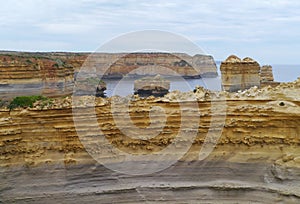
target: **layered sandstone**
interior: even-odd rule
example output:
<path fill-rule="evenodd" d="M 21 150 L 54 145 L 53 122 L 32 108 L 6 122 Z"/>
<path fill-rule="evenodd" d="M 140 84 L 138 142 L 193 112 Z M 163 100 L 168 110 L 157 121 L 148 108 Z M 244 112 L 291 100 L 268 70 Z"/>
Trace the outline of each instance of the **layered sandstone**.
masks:
<path fill-rule="evenodd" d="M 273 72 L 272 66 L 270 65 L 265 65 L 261 67 L 260 74 L 261 81 L 266 81 L 271 82 L 269 81 L 274 81 Z"/>
<path fill-rule="evenodd" d="M 74 82 L 79 72 L 95 75 L 102 78 L 121 78 L 125 76 L 132 76 L 137 77 L 147 75 L 155 75 L 159 74 L 164 75 L 188 78 L 213 77 L 217 77 L 217 68 L 212 56 L 200 55 L 191 56 L 181 53 L 66 53 L 62 52 L 46 53 L 6 52 L 0 52 L 0 96 L 4 99 L 10 99 L 16 96 L 25 95 L 33 95 L 40 94 L 52 97 L 67 95 L 72 94 Z"/>
<path fill-rule="evenodd" d="M 280 82 L 275 82 L 274 79 L 272 66 L 268 65 L 265 65 L 261 67 L 260 74 L 260 83 L 262 87 L 270 86 L 274 87 L 280 84 L 278 83 Z"/>
<path fill-rule="evenodd" d="M 42 57 L 26 56 L 6 54 L 0 54 L 0 97 L 3 99 L 8 99 L 20 95 L 31 95 L 40 94 L 48 96 L 59 96 L 68 95 L 72 93 L 73 88 L 74 76 L 74 70 L 72 66 L 68 65 L 64 62 L 58 59 L 54 60 L 54 59 Z"/>
<path fill-rule="evenodd" d="M 260 66 L 257 62 L 252 59 L 248 57 L 242 60 L 236 56 L 232 55 L 222 62 L 220 67 L 222 78 L 222 82 L 223 90 L 231 92 L 234 92 L 240 90 L 244 90 L 255 86 L 260 87 Z"/>
<path fill-rule="evenodd" d="M 300 135 L 300 79 L 291 83 L 283 83 L 276 87 L 254 88 L 236 93 L 222 92 L 212 92 L 199 87 L 193 92 L 182 93 L 173 91 L 162 98 L 149 97 L 144 99 L 135 96 L 126 98 L 116 97 L 104 99 L 87 96 L 77 98 L 73 106 L 78 112 L 72 111 L 72 98 L 56 99 L 47 108 L 37 105 L 33 108 L 9 110 L 2 107 L 0 114 L 0 183 L 1 201 L 8 203 L 20 202 L 37 203 L 61 202 L 66 203 L 98 202 L 105 203 L 119 202 L 126 203 L 192 203 L 299 203 L 300 199 Z M 115 160 L 116 156 L 109 151 L 111 146 L 120 149 L 123 154 L 144 155 L 153 154 L 157 166 L 163 165 L 168 161 L 159 156 L 159 152 L 171 145 L 178 150 L 167 152 L 170 158 L 177 154 L 181 154 L 180 149 L 190 142 L 187 139 L 192 131 L 197 131 L 191 147 L 183 157 L 168 168 L 155 173 L 135 176 L 113 171 L 103 166 Z M 146 132 L 149 126 L 156 130 L 166 118 L 165 126 L 155 137 L 147 139 L 138 139 L 126 134 L 130 127 L 126 115 L 128 115 L 135 126 Z M 220 137 L 217 141 L 216 146 L 208 157 L 202 161 L 200 151 L 204 144 L 211 144 L 212 140 L 206 141 L 208 132 L 214 135 L 222 129 Z M 152 167 L 142 160 L 120 160 L 120 165 L 132 165 L 139 164 L 146 171 Z M 96 157 L 91 156 L 97 152 L 105 163 L 99 164 Z M 104 136 L 110 145 L 96 144 Z M 183 139 L 176 140 L 179 131 L 184 131 Z M 92 118 L 96 118 L 97 124 L 90 123 Z M 187 124 L 189 128 L 185 128 L 182 124 Z M 79 124 L 74 119 L 79 119 Z M 80 136 L 84 132 L 85 137 Z"/>
<path fill-rule="evenodd" d="M 129 76 L 133 76 L 156 75 L 156 74 L 174 76 L 179 76 L 187 78 L 212 77 L 217 77 L 217 68 L 212 56 L 202 55 L 189 56 L 189 55 L 181 53 L 92 53 L 86 57 L 86 60 L 84 65 L 83 56 L 66 56 L 67 62 L 73 64 L 78 73 L 82 67 L 82 66 L 87 65 L 87 67 L 94 67 L 98 74 L 102 75 L 105 78 L 120 78 L 126 75 Z"/>
<path fill-rule="evenodd" d="M 216 65 L 212 56 L 199 54 L 192 56 L 182 53 L 109 53 L 70 53 L 66 52 L 42 53 L 28 53 L 8 52 L 12 55 L 20 55 L 28 57 L 32 57 L 36 55 L 53 59 L 59 59 L 73 66 L 76 72 L 79 72 L 83 65 L 86 63 L 96 68 L 99 72 L 98 74 L 104 75 L 106 77 L 117 78 L 127 74 L 132 75 L 154 75 L 158 74 L 177 75 L 189 78 L 198 77 L 215 77 L 218 75 Z M 164 70 L 169 68 L 171 71 Z"/>

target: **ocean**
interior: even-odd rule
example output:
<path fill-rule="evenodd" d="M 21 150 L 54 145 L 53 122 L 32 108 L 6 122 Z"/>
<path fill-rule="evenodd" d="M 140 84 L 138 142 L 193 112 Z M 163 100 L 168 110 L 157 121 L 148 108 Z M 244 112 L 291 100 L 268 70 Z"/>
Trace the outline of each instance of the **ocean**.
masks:
<path fill-rule="evenodd" d="M 208 89 L 213 90 L 221 90 L 220 64 L 217 64 L 218 69 L 219 77 L 215 78 L 199 79 L 169 79 L 167 79 L 171 81 L 170 87 L 170 91 L 178 90 L 182 92 L 191 91 L 197 86 L 202 86 Z M 107 85 L 106 96 L 110 97 L 114 95 L 125 96 L 133 94 L 134 90 L 134 79 L 130 78 L 125 78 L 121 80 L 109 79 L 104 80 Z M 296 80 L 300 75 L 300 65 L 272 65 L 273 69 L 274 80 L 280 82 L 288 82 Z"/>

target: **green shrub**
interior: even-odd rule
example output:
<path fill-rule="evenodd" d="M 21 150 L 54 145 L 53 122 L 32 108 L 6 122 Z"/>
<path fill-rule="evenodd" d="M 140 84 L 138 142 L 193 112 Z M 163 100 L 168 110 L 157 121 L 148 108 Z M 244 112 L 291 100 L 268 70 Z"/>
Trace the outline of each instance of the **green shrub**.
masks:
<path fill-rule="evenodd" d="M 14 98 L 8 106 L 9 109 L 13 109 L 19 107 L 33 107 L 33 104 L 37 101 L 46 101 L 50 100 L 49 98 L 42 96 L 38 95 L 34 95 L 32 96 L 19 96 Z"/>
<path fill-rule="evenodd" d="M 34 63 L 30 60 L 28 59 L 27 58 L 26 63 L 30 64 Z"/>

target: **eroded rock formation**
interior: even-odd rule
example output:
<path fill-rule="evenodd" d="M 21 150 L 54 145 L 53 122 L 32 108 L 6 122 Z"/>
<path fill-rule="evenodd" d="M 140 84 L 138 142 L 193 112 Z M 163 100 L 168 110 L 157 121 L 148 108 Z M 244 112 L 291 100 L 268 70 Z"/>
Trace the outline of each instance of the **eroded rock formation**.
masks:
<path fill-rule="evenodd" d="M 145 77 L 141 79 L 135 80 L 134 85 L 134 93 L 139 95 L 142 96 L 151 96 L 149 95 L 158 96 L 163 96 L 169 92 L 170 86 L 170 81 L 167 80 L 163 78 L 159 75 L 154 76 L 156 77 Z"/>
<path fill-rule="evenodd" d="M 87 60 L 88 66 L 93 65 L 99 74 L 103 75 L 104 78 L 120 78 L 126 75 L 133 76 L 156 75 L 156 74 L 176 76 L 181 76 L 186 78 L 215 77 L 218 75 L 216 65 L 212 56 L 202 55 L 189 56 L 189 55 L 181 53 L 109 53 L 91 53 L 85 56 Z M 78 73 L 84 64 L 84 55 L 59 55 L 58 57 L 63 59 L 74 66 Z"/>
<path fill-rule="evenodd" d="M 83 72 L 92 73 L 105 78 L 121 78 L 126 75 L 133 76 L 156 75 L 156 74 L 185 77 L 186 78 L 217 77 L 217 68 L 212 56 L 200 55 L 191 56 L 181 53 L 116 53 L 65 53 L 61 52 L 47 53 L 0 52 L 0 97 L 7 99 L 22 95 L 33 95 L 40 94 L 53 97 L 72 94 L 73 89 L 73 85 L 77 75 L 83 67 L 86 68 Z"/>
<path fill-rule="evenodd" d="M 72 98 L 57 99 L 46 107 L 37 106 L 33 108 L 9 110 L 2 107 L 0 114 L 0 199 L 5 203 L 23 202 L 38 203 L 60 202 L 67 203 L 97 202 L 108 203 L 119 201 L 126 203 L 139 203 L 143 202 L 162 203 L 208 203 L 242 202 L 265 203 L 299 203 L 300 199 L 300 133 L 300 79 L 291 83 L 283 83 L 274 88 L 268 87 L 261 89 L 255 87 L 235 93 L 223 92 L 212 92 L 199 87 L 193 92 L 182 93 L 173 91 L 162 98 L 150 97 L 143 99 L 137 97 L 129 98 L 114 97 L 105 99 L 88 96 L 80 96 L 74 106 L 79 108 L 78 116 L 82 123 L 75 128 L 72 109 Z M 91 152 L 96 152 L 109 163 L 116 156 L 109 153 L 111 146 L 132 154 L 156 154 L 171 144 L 179 149 L 189 142 L 184 139 L 172 143 L 180 130 L 185 131 L 185 138 L 194 129 L 197 133 L 191 147 L 183 157 L 168 168 L 156 173 L 137 176 L 131 176 L 110 170 L 98 162 L 88 152 L 78 134 L 86 133 Z M 159 110 L 152 110 L 156 105 L 164 110 L 166 122 L 164 127 L 158 135 L 148 140 L 131 138 L 123 132 L 131 128 L 124 116 L 128 113 L 132 122 L 139 128 L 158 127 L 163 122 Z M 209 132 L 213 134 L 223 127 L 222 133 L 210 155 L 204 160 L 199 160 L 199 153 Z M 121 165 L 140 163 L 147 171 L 150 167 L 145 162 L 136 160 L 129 161 L 119 160 Z M 96 143 L 101 137 L 105 137 L 109 144 L 100 148 Z M 156 165 L 164 165 L 166 161 L 156 156 Z M 191 129 L 183 129 L 182 124 L 193 124 Z M 188 115 L 199 114 L 200 117 L 182 117 L 186 112 Z M 180 154 L 180 150 L 169 152 L 170 156 Z M 97 120 L 96 125 L 89 121 L 96 116 Z M 130 109 L 123 109 L 128 101 Z M 196 99 L 198 109 L 193 105 Z M 221 119 L 226 115 L 224 125 Z M 115 120 L 119 115 L 121 120 Z M 224 98 L 226 103 L 224 112 Z M 149 114 L 151 109 L 151 121 Z"/>
<path fill-rule="evenodd" d="M 257 62 L 252 59 L 248 57 L 242 60 L 236 56 L 232 55 L 222 62 L 220 68 L 222 76 L 222 82 L 223 90 L 231 92 L 234 92 L 240 90 L 244 90 L 255 86 L 260 87 L 260 66 Z"/>
<path fill-rule="evenodd" d="M 4 54 L 0 54 L 0 97 L 3 99 L 11 98 L 15 96 L 26 95 L 31 95 L 40 94 L 48 96 L 62 96 L 71 94 L 73 89 L 74 75 L 73 77 L 74 71 L 73 67 L 58 59 L 55 60 L 44 57 L 33 57 L 14 55 Z"/>
<path fill-rule="evenodd" d="M 280 84 L 278 83 L 280 82 L 276 82 L 274 81 L 273 72 L 272 66 L 268 65 L 265 65 L 261 67 L 260 76 L 260 81 L 261 87 L 270 86 L 274 87 Z"/>
<path fill-rule="evenodd" d="M 271 82 L 269 81 L 274 81 L 273 72 L 272 66 L 268 65 L 265 65 L 261 67 L 260 74 L 261 81 L 266 81 Z"/>
<path fill-rule="evenodd" d="M 77 96 L 94 95 L 92 96 L 101 97 L 105 97 L 106 83 L 98 78 L 99 77 L 92 77 L 86 76 L 83 78 L 77 78 L 74 89 L 73 94 Z"/>

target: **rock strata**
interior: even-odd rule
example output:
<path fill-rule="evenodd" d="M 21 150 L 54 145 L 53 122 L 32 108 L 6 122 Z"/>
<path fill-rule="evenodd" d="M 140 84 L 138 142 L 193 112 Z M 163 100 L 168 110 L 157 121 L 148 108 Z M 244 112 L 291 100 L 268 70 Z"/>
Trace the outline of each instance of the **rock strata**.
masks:
<path fill-rule="evenodd" d="M 212 56 L 202 55 L 191 56 L 181 53 L 66 53 L 62 52 L 46 53 L 6 52 L 0 52 L 0 96 L 4 99 L 10 99 L 16 96 L 25 95 L 38 95 L 40 94 L 52 97 L 67 95 L 71 94 L 76 77 L 78 73 L 84 67 L 88 69 L 85 70 L 89 74 L 93 73 L 102 78 L 121 78 L 127 76 L 138 77 L 148 75 L 155 75 L 160 74 L 188 78 L 217 77 L 217 68 Z"/>
<path fill-rule="evenodd" d="M 3 107 L 0 112 L 0 198 L 3 203 L 78 203 L 89 202 L 110 203 L 118 202 L 127 203 L 262 203 L 300 203 L 300 135 L 300 77 L 296 82 L 283 83 L 276 87 L 266 87 L 262 89 L 255 87 L 235 93 L 223 92 L 213 92 L 198 86 L 193 92 L 171 92 L 161 98 L 150 97 L 140 98 L 136 96 L 128 97 L 96 98 L 92 96 L 78 96 L 56 99 L 46 107 L 41 107 L 38 103 L 32 108 L 10 110 Z M 154 155 L 155 165 L 160 166 L 168 162 L 160 157 L 158 153 L 170 145 L 175 146 L 178 150 L 165 153 L 170 156 L 180 154 L 180 149 L 190 142 L 185 139 L 194 129 L 197 133 L 191 146 L 181 159 L 166 169 L 152 174 L 133 176 L 111 170 L 106 167 L 117 156 L 110 152 L 111 146 L 133 155 Z M 144 131 L 148 131 L 147 127 L 158 128 L 162 123 L 161 112 L 152 107 L 164 110 L 166 122 L 163 129 L 154 137 L 147 140 L 132 137 L 125 132 L 130 129 L 128 120 Z M 222 128 L 221 135 L 209 156 L 204 160 L 198 159 L 203 156 L 199 153 L 204 144 L 210 144 L 213 140 L 206 140 L 208 132 L 213 136 Z M 143 161 L 134 158 L 130 161 L 124 159 L 119 161 L 120 165 L 138 165 L 147 171 L 150 167 Z M 75 127 L 72 105 L 80 111 L 77 115 L 82 123 Z M 99 147 L 97 143 L 103 136 L 110 144 Z M 99 152 L 100 157 L 104 159 L 102 164 L 97 162 L 97 157 L 91 157 L 94 152 Z M 80 137 L 80 133 L 86 133 L 89 150 Z M 184 137 L 177 141 L 178 131 L 184 131 Z M 89 120 L 94 118 L 97 122 L 96 126 Z M 192 125 L 186 130 L 182 124 Z M 198 115 L 198 117 L 183 117 L 186 115 Z M 124 110 L 125 103 L 130 105 Z M 71 103 L 77 97 L 77 103 Z M 130 115 L 130 120 L 126 119 L 126 115 Z M 197 107 L 193 105 L 196 99 Z"/>
<path fill-rule="evenodd" d="M 268 65 L 265 65 L 261 67 L 260 76 L 260 81 L 261 87 L 271 86 L 274 87 L 280 84 L 281 83 L 277 82 L 274 81 L 273 72 L 272 66 Z"/>
<path fill-rule="evenodd" d="M 257 62 L 252 59 L 248 57 L 247 57 L 242 60 L 236 56 L 232 55 L 222 62 L 220 68 L 222 76 L 222 82 L 223 90 L 231 92 L 235 92 L 239 90 L 244 90 L 255 86 L 260 87 L 260 66 Z"/>
<path fill-rule="evenodd" d="M 9 99 L 16 96 L 25 95 L 38 95 L 40 94 L 48 96 L 62 96 L 71 94 L 73 89 L 74 81 L 73 77 L 74 71 L 73 67 L 58 59 L 55 60 L 43 57 L 25 56 L 2 54 L 0 56 L 0 97 L 3 99 Z"/>
<path fill-rule="evenodd" d="M 274 81 L 273 72 L 272 66 L 268 65 L 265 65 L 261 67 L 260 74 L 261 81 L 268 81 L 266 82 Z"/>
<path fill-rule="evenodd" d="M 87 61 L 83 65 L 87 65 L 87 67 L 91 67 L 95 68 L 97 73 L 100 74 L 104 78 L 121 78 L 125 76 L 129 76 L 136 77 L 148 75 L 157 75 L 157 74 L 169 76 L 180 76 L 186 78 L 215 77 L 217 77 L 217 68 L 212 56 L 202 55 L 189 56 L 189 55 L 181 53 L 117 53 L 113 54 L 97 53 L 93 53 L 87 57 Z M 82 67 L 77 67 L 77 72 Z M 76 57 L 72 60 L 76 62 Z"/>

